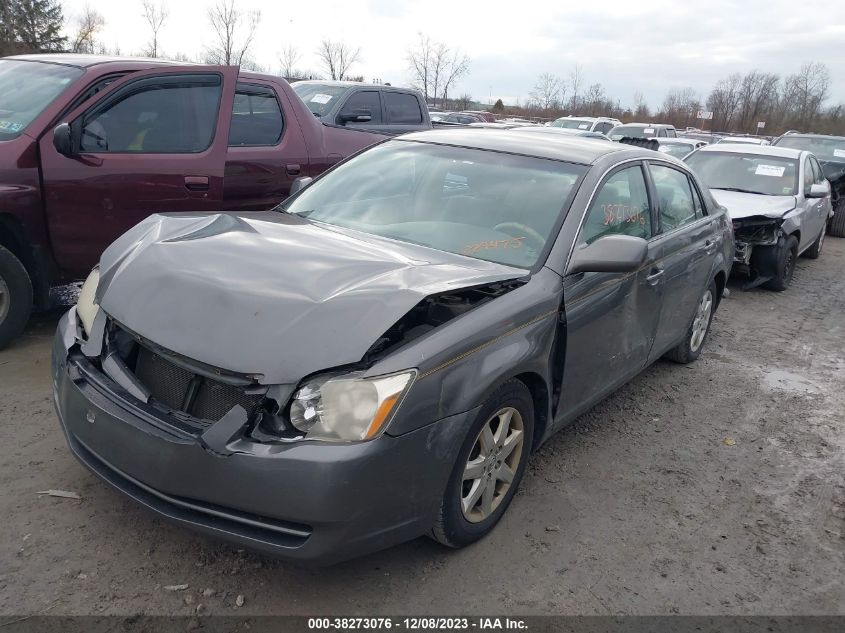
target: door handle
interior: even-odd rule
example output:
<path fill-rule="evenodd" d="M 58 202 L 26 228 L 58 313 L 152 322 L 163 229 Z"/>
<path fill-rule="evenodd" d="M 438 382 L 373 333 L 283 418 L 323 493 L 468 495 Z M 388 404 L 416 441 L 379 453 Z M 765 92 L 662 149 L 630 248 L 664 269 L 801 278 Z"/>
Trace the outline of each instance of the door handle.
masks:
<path fill-rule="evenodd" d="M 717 245 L 716 241 L 711 240 L 707 240 L 702 250 L 709 255 L 715 252 Z"/>
<path fill-rule="evenodd" d="M 291 176 L 298 176 L 301 171 L 301 166 L 298 164 L 286 164 L 286 170 L 287 174 Z"/>
<path fill-rule="evenodd" d="M 660 282 L 663 277 L 665 273 L 665 269 L 652 269 L 652 272 L 646 278 L 647 283 L 652 286 L 656 285 Z"/>
<path fill-rule="evenodd" d="M 209 176 L 185 176 L 184 181 L 186 188 L 191 191 L 208 191 L 210 187 L 209 182 Z"/>

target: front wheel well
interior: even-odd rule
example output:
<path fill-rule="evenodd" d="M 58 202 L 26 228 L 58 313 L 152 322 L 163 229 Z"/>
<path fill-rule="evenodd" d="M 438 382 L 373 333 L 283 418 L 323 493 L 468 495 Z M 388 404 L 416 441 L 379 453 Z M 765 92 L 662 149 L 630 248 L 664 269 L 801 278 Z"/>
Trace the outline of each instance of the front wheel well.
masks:
<path fill-rule="evenodd" d="M 720 302 L 726 285 L 727 277 L 725 271 L 720 271 L 715 275 L 714 279 L 717 289 L 717 307 Z"/>
<path fill-rule="evenodd" d="M 532 397 L 534 408 L 534 426 L 532 442 L 532 451 L 538 447 L 544 435 L 548 425 L 549 419 L 549 391 L 545 380 L 539 374 L 532 372 L 527 372 L 514 376 L 514 379 L 521 381 L 529 390 Z"/>
<path fill-rule="evenodd" d="M 6 248 L 22 263 L 29 276 L 35 292 L 36 304 L 44 306 L 48 300 L 50 284 L 50 271 L 49 264 L 45 262 L 45 258 L 38 255 L 44 251 L 37 251 L 30 241 L 23 226 L 17 218 L 8 214 L 0 214 L 0 245 Z"/>

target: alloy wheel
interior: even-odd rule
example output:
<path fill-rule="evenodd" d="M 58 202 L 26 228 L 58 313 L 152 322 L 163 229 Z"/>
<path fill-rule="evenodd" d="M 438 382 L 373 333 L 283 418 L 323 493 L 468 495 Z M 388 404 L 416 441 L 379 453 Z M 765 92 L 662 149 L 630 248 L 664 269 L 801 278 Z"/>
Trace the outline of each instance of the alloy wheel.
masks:
<path fill-rule="evenodd" d="M 514 407 L 506 407 L 501 409 L 488 419 L 479 432 L 464 468 L 461 497 L 461 508 L 464 518 L 471 523 L 480 523 L 494 513 L 508 492 L 515 477 L 523 455 L 524 439 L 524 424 L 521 414 Z"/>
<path fill-rule="evenodd" d="M 698 305 L 692 328 L 692 333 L 690 341 L 690 348 L 692 352 L 696 352 L 702 345 L 708 329 L 712 311 L 713 297 L 711 290 L 709 288 L 701 298 Z"/>

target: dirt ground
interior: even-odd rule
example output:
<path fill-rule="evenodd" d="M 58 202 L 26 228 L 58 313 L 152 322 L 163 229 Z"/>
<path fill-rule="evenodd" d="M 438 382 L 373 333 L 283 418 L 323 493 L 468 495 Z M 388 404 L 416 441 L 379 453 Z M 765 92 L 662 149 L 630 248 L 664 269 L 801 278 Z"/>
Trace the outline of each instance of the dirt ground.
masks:
<path fill-rule="evenodd" d="M 820 261 L 801 260 L 788 292 L 741 291 L 735 282 L 717 315 L 702 359 L 688 367 L 659 362 L 547 444 L 532 459 L 521 490 L 501 524 L 489 538 L 463 551 L 446 550 L 425 538 L 329 569 L 302 569 L 235 549 L 164 522 L 120 496 L 75 461 L 65 444 L 51 404 L 50 342 L 60 310 L 33 319 L 25 336 L 0 354 L 0 581 L 0 614 L 261 614 L 673 614 L 845 614 L 845 240 L 829 239 Z M 37 495 L 48 488 L 79 492 L 81 501 Z"/>

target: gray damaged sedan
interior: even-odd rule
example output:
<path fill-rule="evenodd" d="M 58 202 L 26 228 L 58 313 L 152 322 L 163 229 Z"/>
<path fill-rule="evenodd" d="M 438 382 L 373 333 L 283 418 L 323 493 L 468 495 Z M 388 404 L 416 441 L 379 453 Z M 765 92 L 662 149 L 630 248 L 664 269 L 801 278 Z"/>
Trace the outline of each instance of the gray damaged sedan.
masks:
<path fill-rule="evenodd" d="M 339 164 L 271 212 L 153 215 L 111 244 L 83 287 L 78 303 L 60 321 L 54 347 L 55 404 L 71 450 L 85 465 L 117 489 L 160 514 L 205 533 L 284 558 L 331 563 L 427 534 L 450 547 L 470 544 L 490 532 L 506 510 L 522 479 L 530 453 L 559 429 L 662 356 L 687 364 L 700 355 L 731 264 L 734 240 L 725 212 L 681 161 L 646 150 L 593 139 L 549 137 L 512 130 L 454 129 L 419 133 L 384 142 Z"/>

